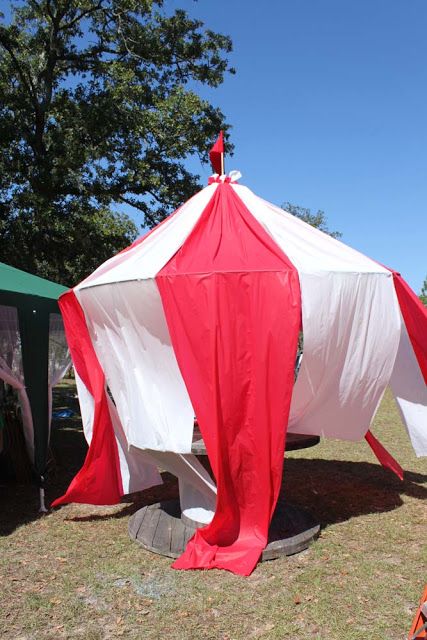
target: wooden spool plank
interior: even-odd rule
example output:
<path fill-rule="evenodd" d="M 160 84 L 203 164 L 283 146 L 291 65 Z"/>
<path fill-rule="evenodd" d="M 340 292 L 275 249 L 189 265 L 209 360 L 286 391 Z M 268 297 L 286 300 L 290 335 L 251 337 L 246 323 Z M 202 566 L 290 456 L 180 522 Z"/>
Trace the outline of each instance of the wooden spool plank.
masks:
<path fill-rule="evenodd" d="M 176 558 L 182 553 L 181 550 L 185 548 L 185 530 L 186 528 L 183 522 L 179 518 L 174 518 L 171 533 L 171 539 L 170 556 Z"/>
<path fill-rule="evenodd" d="M 146 514 L 148 507 L 144 507 L 136 512 L 129 522 L 129 534 L 131 538 L 136 538 L 139 530 Z"/>
<path fill-rule="evenodd" d="M 188 542 L 193 536 L 196 530 L 195 528 L 191 528 L 187 526 L 185 527 L 184 544 L 184 550 L 186 547 Z"/>
<path fill-rule="evenodd" d="M 169 555 L 171 548 L 171 536 L 174 518 L 170 516 L 167 512 L 160 508 L 159 507 L 160 516 L 155 531 L 152 542 L 152 547 L 158 550 L 158 553 L 165 555 Z"/>
<path fill-rule="evenodd" d="M 151 551 L 158 552 L 158 551 L 153 545 L 153 539 L 160 519 L 161 511 L 159 505 L 157 509 L 152 509 L 153 505 L 148 506 L 150 507 L 146 507 L 147 511 L 144 520 L 144 526 L 140 528 L 137 535 L 137 539 L 142 542 L 144 547 Z"/>
<path fill-rule="evenodd" d="M 311 542 L 317 538 L 320 532 L 320 524 L 315 520 L 311 514 L 304 510 L 289 504 L 279 502 L 278 506 L 273 517 L 269 532 L 268 544 L 262 554 L 262 561 L 274 559 L 284 555 L 292 555 L 300 552 L 307 548 Z"/>
<path fill-rule="evenodd" d="M 179 500 L 172 500 L 166 502 L 150 505 L 141 509 L 131 516 L 129 523 L 129 536 L 145 549 L 163 555 L 173 558 L 179 557 L 183 552 L 188 541 L 194 533 L 194 529 L 186 526 L 179 517 Z M 140 512 L 144 512 L 142 516 Z"/>

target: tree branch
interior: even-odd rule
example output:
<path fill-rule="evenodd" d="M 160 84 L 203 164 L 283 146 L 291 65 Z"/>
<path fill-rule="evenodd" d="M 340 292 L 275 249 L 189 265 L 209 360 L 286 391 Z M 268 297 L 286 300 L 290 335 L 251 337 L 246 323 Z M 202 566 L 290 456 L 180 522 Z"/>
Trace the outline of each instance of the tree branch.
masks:
<path fill-rule="evenodd" d="M 145 214 L 146 212 L 147 205 L 145 203 L 141 203 L 131 198 L 127 198 L 124 196 L 119 195 L 117 198 L 120 201 L 130 205 L 135 208 L 139 210 Z"/>
<path fill-rule="evenodd" d="M 53 22 L 55 18 L 54 14 L 52 13 L 51 4 L 50 0 L 46 0 L 46 9 L 47 13 L 52 21 Z"/>
<path fill-rule="evenodd" d="M 70 28 L 80 21 L 85 17 L 101 9 L 103 4 L 103 0 L 99 0 L 98 4 L 96 6 L 81 12 L 81 13 L 74 18 L 68 22 L 60 26 L 59 30 L 62 31 L 66 30 Z"/>
<path fill-rule="evenodd" d="M 7 52 L 11 58 L 15 66 L 17 72 L 22 82 L 30 97 L 34 107 L 37 114 L 39 110 L 39 105 L 37 99 L 37 93 L 31 78 L 29 75 L 28 79 L 7 37 L 5 37 L 4 29 L 0 29 L 0 44 Z"/>
<path fill-rule="evenodd" d="M 40 5 L 35 1 L 37 0 L 29 0 L 30 4 L 32 5 L 35 10 L 40 11 Z"/>

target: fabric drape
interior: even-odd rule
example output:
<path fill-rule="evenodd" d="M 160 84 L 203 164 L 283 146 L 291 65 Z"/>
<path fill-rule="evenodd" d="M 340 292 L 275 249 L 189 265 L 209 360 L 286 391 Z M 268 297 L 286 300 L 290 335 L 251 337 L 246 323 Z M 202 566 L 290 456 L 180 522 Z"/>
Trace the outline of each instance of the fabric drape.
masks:
<path fill-rule="evenodd" d="M 65 495 L 57 499 L 52 503 L 53 507 L 69 502 L 79 502 L 95 504 L 115 504 L 119 502 L 123 492 L 120 470 L 119 456 L 110 414 L 105 386 L 105 376 L 94 351 L 87 328 L 83 312 L 73 292 L 71 291 L 61 296 L 59 303 L 63 318 L 68 342 L 76 371 L 94 400 L 94 418 L 91 445 L 82 468 L 71 483 Z"/>
<path fill-rule="evenodd" d="M 426 385 L 427 385 L 427 309 L 398 272 L 393 272 L 394 282 L 397 296 L 402 314 L 410 340 Z"/>
<path fill-rule="evenodd" d="M 174 564 L 174 568 L 223 568 L 245 575 L 251 574 L 267 541 L 268 529 L 280 489 L 287 422 L 294 377 L 294 366 L 301 312 L 298 276 L 292 264 L 268 236 L 227 184 L 220 184 L 188 239 L 156 278 L 176 356 L 198 419 L 217 484 L 217 508 L 211 524 L 198 530 L 183 554 Z"/>
<path fill-rule="evenodd" d="M 71 483 L 65 495 L 52 502 L 54 507 L 69 502 L 78 502 L 94 504 L 115 504 L 119 502 L 122 495 L 158 484 L 162 482 L 159 472 L 147 454 L 134 448 L 129 448 L 115 405 L 107 393 L 105 376 L 96 354 L 89 335 L 83 311 L 74 293 L 70 291 L 60 298 L 60 307 L 63 315 L 67 338 L 75 369 L 85 437 L 89 443 L 89 449 L 83 467 Z"/>
<path fill-rule="evenodd" d="M 417 456 L 427 455 L 427 309 L 397 271 L 393 272 L 394 282 L 402 316 L 402 324 L 399 348 L 392 376 L 390 381 L 390 385 L 414 449 Z"/>
<path fill-rule="evenodd" d="M 233 185 L 233 189 L 258 221 L 290 259 L 298 271 L 302 298 L 302 320 L 304 339 L 304 354 L 292 398 L 289 421 L 289 430 L 296 433 L 319 435 L 356 441 L 365 435 L 374 417 L 392 372 L 399 342 L 401 321 L 390 271 L 359 252 L 306 223 L 280 208 L 263 200 L 243 185 Z"/>

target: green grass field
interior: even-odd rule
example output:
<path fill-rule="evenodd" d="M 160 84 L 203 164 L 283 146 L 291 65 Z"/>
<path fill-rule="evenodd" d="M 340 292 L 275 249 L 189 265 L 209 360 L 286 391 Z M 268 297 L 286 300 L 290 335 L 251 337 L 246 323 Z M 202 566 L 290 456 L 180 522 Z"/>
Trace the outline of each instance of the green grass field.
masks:
<path fill-rule="evenodd" d="M 169 559 L 144 551 L 127 537 L 128 516 L 145 503 L 178 495 L 175 479 L 165 473 L 165 486 L 143 492 L 115 507 L 69 505 L 40 518 L 37 513 L 37 491 L 30 486 L 2 486 L 0 537 L 0 627 L 2 640 L 60 640 L 154 639 L 247 640 L 252 639 L 405 640 L 427 576 L 427 461 L 415 457 L 391 396 L 387 392 L 372 430 L 406 470 L 404 483 L 379 466 L 365 441 L 357 444 L 326 440 L 316 447 L 288 454 L 284 464 L 284 486 L 290 501 L 307 507 L 322 521 L 321 537 L 304 553 L 260 564 L 248 579 L 219 571 L 172 571 Z M 59 421 L 54 425 L 52 445 L 56 463 L 47 495 L 49 501 L 61 494 L 84 458 L 85 451 L 79 418 Z M 55 391 L 55 406 L 77 406 L 73 386 L 68 382 Z"/>

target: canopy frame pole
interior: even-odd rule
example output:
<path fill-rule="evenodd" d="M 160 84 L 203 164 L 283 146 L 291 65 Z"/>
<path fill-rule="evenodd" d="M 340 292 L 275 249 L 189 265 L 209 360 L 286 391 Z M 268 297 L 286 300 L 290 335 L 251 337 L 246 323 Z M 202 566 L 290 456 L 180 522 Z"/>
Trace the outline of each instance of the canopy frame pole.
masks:
<path fill-rule="evenodd" d="M 46 508 L 45 499 L 45 489 L 42 487 L 40 487 L 39 490 L 39 496 L 40 504 L 39 513 L 48 513 L 48 509 Z"/>

